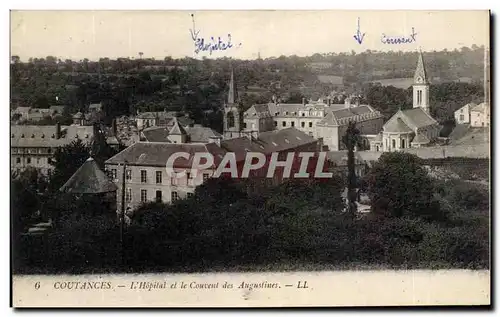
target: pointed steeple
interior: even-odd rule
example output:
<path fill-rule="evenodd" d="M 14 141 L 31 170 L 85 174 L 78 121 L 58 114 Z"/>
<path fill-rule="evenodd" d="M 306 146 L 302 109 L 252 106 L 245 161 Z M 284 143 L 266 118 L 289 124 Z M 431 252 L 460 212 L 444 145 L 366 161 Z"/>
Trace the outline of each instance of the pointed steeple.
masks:
<path fill-rule="evenodd" d="M 414 77 L 414 83 L 417 84 L 428 84 L 427 73 L 426 75 L 425 65 L 422 52 L 420 49 L 419 53 L 418 62 Z"/>
<path fill-rule="evenodd" d="M 231 71 L 231 75 L 229 84 L 228 99 L 228 104 L 235 104 L 237 99 L 236 85 L 234 79 L 234 72 L 232 68 Z"/>
<path fill-rule="evenodd" d="M 175 117 L 171 120 L 173 120 L 173 125 L 169 132 L 169 135 L 187 135 L 187 133 L 185 129 L 179 124 L 177 118 Z"/>

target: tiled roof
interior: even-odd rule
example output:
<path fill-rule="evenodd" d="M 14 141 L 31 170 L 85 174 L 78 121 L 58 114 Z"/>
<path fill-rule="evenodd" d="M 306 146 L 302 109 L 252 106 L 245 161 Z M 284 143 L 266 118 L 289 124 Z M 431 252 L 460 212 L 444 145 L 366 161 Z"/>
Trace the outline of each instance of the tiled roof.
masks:
<path fill-rule="evenodd" d="M 99 167 L 95 161 L 90 157 L 70 178 L 60 189 L 59 191 L 76 194 L 94 194 L 112 192 L 117 190 L 117 187 Z"/>
<path fill-rule="evenodd" d="M 142 130 L 142 134 L 147 141 L 150 142 L 169 142 L 168 139 L 168 134 L 169 136 L 168 130 L 164 127 L 152 127 Z"/>
<path fill-rule="evenodd" d="M 64 146 L 78 139 L 80 139 L 85 142 L 90 142 L 93 138 L 94 133 L 93 126 L 61 126 L 61 138 L 57 139 L 56 136 L 56 126 L 19 125 L 13 125 L 11 128 L 11 147 L 59 147 Z"/>
<path fill-rule="evenodd" d="M 385 126 L 384 127 L 384 132 L 403 133 L 409 133 L 413 131 L 412 129 L 407 126 L 401 118 L 397 118 L 393 120 L 389 120 Z"/>
<path fill-rule="evenodd" d="M 323 119 L 317 124 L 324 125 L 337 125 L 340 119 L 350 118 L 358 115 L 362 115 L 366 114 L 371 113 L 381 116 L 381 114 L 368 105 L 353 106 L 349 108 L 346 108 L 345 105 L 335 105 L 329 107 L 331 111 L 327 108 L 327 114 L 324 119 Z"/>
<path fill-rule="evenodd" d="M 253 142 L 258 145 L 264 153 L 269 153 L 283 151 L 299 147 L 308 144 L 317 142 L 317 140 L 305 133 L 295 128 L 291 127 L 286 129 L 264 132 L 259 134 L 258 138 Z"/>
<path fill-rule="evenodd" d="M 172 118 L 176 116 L 177 114 L 177 112 L 173 111 L 159 111 L 157 112 L 144 112 L 139 114 L 136 118 L 139 119 L 153 119 L 157 118 L 161 119 Z"/>
<path fill-rule="evenodd" d="M 438 124 L 436 120 L 433 118 L 425 111 L 422 108 L 418 107 L 419 108 L 414 108 L 400 111 L 409 121 L 403 119 L 406 123 L 408 126 L 414 125 L 414 128 L 420 128 L 432 125 Z"/>
<path fill-rule="evenodd" d="M 245 159 L 247 152 L 263 152 L 263 148 L 260 147 L 255 141 L 255 139 L 250 139 L 246 137 L 240 137 L 237 138 L 230 139 L 221 141 L 221 148 L 228 152 L 232 152 L 235 153 L 236 159 L 237 161 L 241 161 Z"/>
<path fill-rule="evenodd" d="M 194 154 L 200 152 L 213 154 L 215 164 L 219 164 L 226 152 L 215 144 L 178 144 L 159 142 L 137 142 L 121 152 L 106 161 L 106 164 L 121 164 L 126 160 L 128 165 L 152 166 L 165 167 L 169 157 L 175 153 L 182 152 L 190 153 L 190 159 L 177 158 L 174 163 L 174 168 L 191 168 Z"/>
<path fill-rule="evenodd" d="M 186 131 L 189 136 L 190 143 L 191 142 L 208 143 L 211 136 L 212 137 L 222 137 L 221 134 L 211 129 L 211 128 L 199 126 L 195 126 L 193 127 L 188 127 L 187 126 Z"/>

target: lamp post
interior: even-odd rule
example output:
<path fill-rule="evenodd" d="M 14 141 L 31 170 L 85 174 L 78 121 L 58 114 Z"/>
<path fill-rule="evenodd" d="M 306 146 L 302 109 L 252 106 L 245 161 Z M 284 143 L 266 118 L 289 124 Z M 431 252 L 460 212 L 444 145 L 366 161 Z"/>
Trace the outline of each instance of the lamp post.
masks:
<path fill-rule="evenodd" d="M 127 161 L 125 160 L 123 164 L 122 183 L 121 207 L 120 216 L 120 234 L 121 256 L 121 263 L 124 264 L 124 232 L 125 210 L 125 187 L 126 173 L 126 169 Z"/>

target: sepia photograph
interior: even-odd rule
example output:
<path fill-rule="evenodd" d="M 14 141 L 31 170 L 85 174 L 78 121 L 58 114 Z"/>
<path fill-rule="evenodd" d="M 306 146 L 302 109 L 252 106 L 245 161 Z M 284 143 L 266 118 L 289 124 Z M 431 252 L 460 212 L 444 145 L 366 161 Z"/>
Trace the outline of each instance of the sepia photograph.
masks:
<path fill-rule="evenodd" d="M 10 223 L 13 307 L 107 307 L 237 307 L 472 305 L 490 305 L 490 127 L 490 11 L 284 11 L 208 11 L 47 11 L 11 10 L 10 19 Z M 331 288 L 337 299 L 326 296 L 325 290 Z"/>

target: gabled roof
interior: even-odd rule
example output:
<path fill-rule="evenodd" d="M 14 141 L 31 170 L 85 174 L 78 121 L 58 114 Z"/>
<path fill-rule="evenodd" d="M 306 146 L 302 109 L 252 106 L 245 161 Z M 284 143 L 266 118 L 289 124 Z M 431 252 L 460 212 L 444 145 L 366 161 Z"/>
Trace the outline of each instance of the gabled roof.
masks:
<path fill-rule="evenodd" d="M 168 130 L 164 127 L 160 127 L 154 126 L 156 127 L 151 127 L 143 130 L 142 133 L 147 142 L 169 142 L 168 139 L 168 134 L 169 134 Z"/>
<path fill-rule="evenodd" d="M 95 161 L 90 157 L 70 178 L 60 189 L 59 191 L 76 194 L 94 194 L 112 192 L 117 190 L 117 187 L 99 167 Z"/>
<path fill-rule="evenodd" d="M 170 135 L 186 135 L 187 133 L 185 129 L 179 124 L 176 117 L 175 117 L 171 120 L 173 121 L 173 125 L 169 132 Z"/>
<path fill-rule="evenodd" d="M 260 133 L 257 139 L 253 142 L 259 147 L 261 152 L 268 153 L 284 151 L 291 149 L 297 148 L 304 145 L 314 143 L 318 141 L 313 137 L 293 127 L 284 129 L 271 131 Z"/>
<path fill-rule="evenodd" d="M 191 142 L 208 143 L 210 138 L 213 137 L 221 137 L 223 136 L 219 133 L 215 131 L 210 128 L 201 126 L 195 126 L 193 127 L 188 127 L 187 126 L 186 131 L 189 136 L 190 143 Z"/>
<path fill-rule="evenodd" d="M 401 133 L 409 133 L 413 131 L 410 127 L 407 126 L 401 118 L 396 118 L 398 119 L 388 121 L 386 125 L 384 127 L 384 132 Z"/>
<path fill-rule="evenodd" d="M 405 115 L 403 119 L 408 126 L 414 125 L 415 128 L 420 128 L 432 125 L 438 124 L 438 122 L 429 114 L 424 110 L 422 108 L 418 107 L 419 108 L 414 108 L 405 110 L 401 110 L 402 114 Z M 404 119 L 406 118 L 407 120 Z"/>

